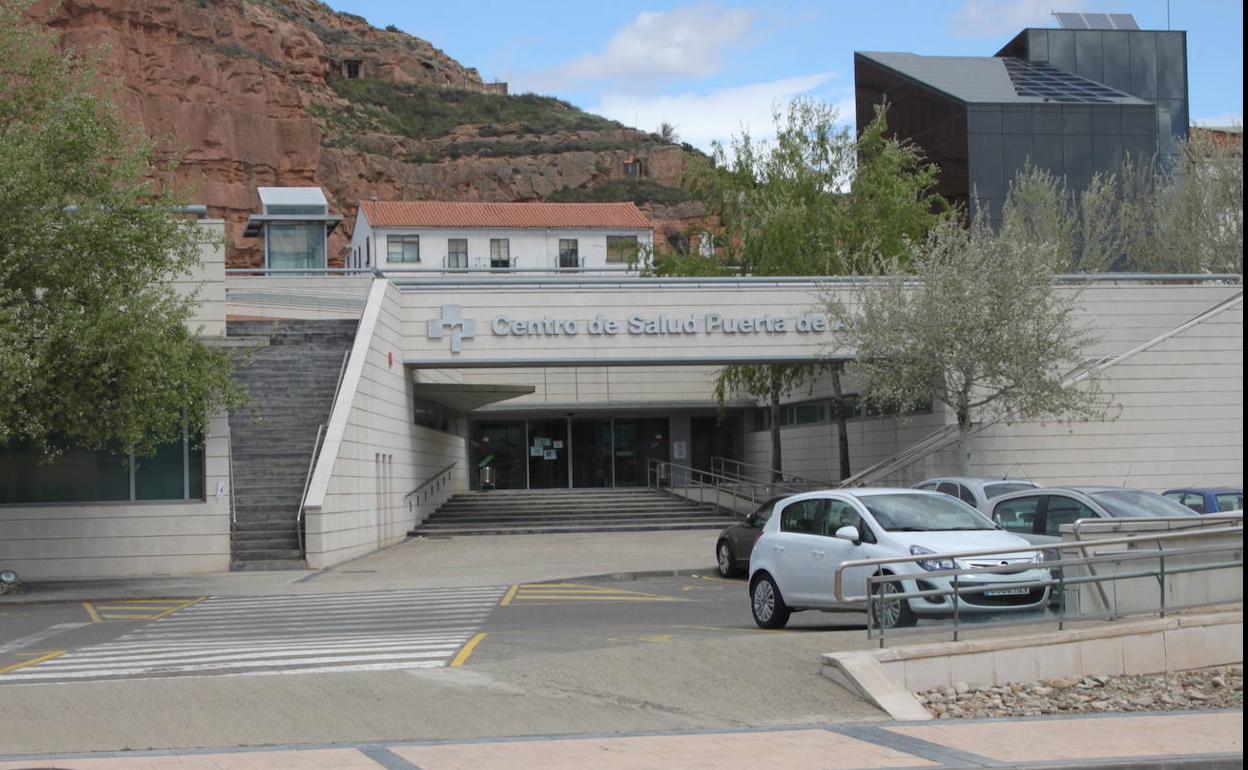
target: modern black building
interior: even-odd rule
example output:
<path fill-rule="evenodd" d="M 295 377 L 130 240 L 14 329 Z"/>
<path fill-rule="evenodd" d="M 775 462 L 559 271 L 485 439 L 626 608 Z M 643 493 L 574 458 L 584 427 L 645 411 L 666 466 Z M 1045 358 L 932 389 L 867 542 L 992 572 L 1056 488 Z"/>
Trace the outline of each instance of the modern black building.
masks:
<path fill-rule="evenodd" d="M 871 121 L 875 104 L 888 102 L 890 132 L 919 146 L 942 170 L 937 192 L 975 213 L 983 207 L 995 220 L 1014 174 L 1027 162 L 1065 177 L 1072 188 L 1084 187 L 1096 172 L 1117 169 L 1126 154 L 1139 158 L 1173 154 L 1188 130 L 1186 32 L 1139 30 L 1129 16 L 1118 14 L 1058 14 L 1064 29 L 1026 28 L 992 57 L 929 56 L 888 52 L 855 52 L 856 112 L 860 127 Z"/>

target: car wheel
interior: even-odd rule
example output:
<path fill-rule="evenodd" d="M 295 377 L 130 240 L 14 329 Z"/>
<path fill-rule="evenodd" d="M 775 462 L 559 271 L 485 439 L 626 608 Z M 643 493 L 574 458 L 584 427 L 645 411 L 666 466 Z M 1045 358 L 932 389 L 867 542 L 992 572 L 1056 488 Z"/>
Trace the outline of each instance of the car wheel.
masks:
<path fill-rule="evenodd" d="M 874 613 L 876 624 L 883 629 L 888 629 L 914 626 L 918 620 L 909 606 L 908 600 L 885 600 L 889 596 L 903 592 L 901 584 L 893 581 L 876 583 L 873 593 L 876 598 L 873 604 L 872 612 Z"/>
<path fill-rule="evenodd" d="M 783 628 L 787 623 L 792 612 L 785 603 L 773 579 L 769 575 L 763 574 L 755 582 L 751 590 L 751 606 L 754 619 L 759 627 L 767 629 L 776 629 Z"/>
<path fill-rule="evenodd" d="M 719 575 L 724 578 L 732 578 L 739 574 L 734 555 L 730 544 L 725 540 L 721 540 L 717 546 L 717 567 Z"/>

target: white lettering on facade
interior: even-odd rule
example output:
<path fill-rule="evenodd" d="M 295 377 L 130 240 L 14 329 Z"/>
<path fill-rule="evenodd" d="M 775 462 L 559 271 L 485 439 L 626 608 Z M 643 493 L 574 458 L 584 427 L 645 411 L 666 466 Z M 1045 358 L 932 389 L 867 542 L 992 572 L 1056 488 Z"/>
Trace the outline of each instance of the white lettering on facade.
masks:
<path fill-rule="evenodd" d="M 786 334 L 792 332 L 803 334 L 819 334 L 842 329 L 844 324 L 831 322 L 826 315 L 812 313 L 791 318 L 772 314 L 740 317 L 708 312 L 699 318 L 692 314 L 680 316 L 663 314 L 652 316 L 639 313 L 629 314 L 623 321 L 607 318 L 599 314 L 586 321 L 547 317 L 539 319 L 515 319 L 505 314 L 494 317 L 489 327 L 495 336 L 534 337 L 577 336 L 583 331 L 593 336 L 613 336 L 625 331 L 629 335 L 649 336 L 658 335 L 733 335 Z"/>

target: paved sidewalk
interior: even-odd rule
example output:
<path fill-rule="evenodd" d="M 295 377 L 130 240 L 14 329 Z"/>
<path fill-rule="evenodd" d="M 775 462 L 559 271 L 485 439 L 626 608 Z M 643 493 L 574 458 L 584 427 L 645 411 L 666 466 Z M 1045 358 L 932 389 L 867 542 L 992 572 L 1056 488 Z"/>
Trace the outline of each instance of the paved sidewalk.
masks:
<path fill-rule="evenodd" d="M 1242 711 L 1215 712 L 1083 716 L 928 723 L 834 724 L 819 728 L 493 740 L 489 741 L 274 747 L 256 750 L 212 749 L 182 752 L 133 752 L 65 757 L 45 756 L 17 759 L 0 756 L 0 770 L 29 770 L 33 767 L 75 770 L 515 770 L 526 767 L 547 770 L 642 770 L 650 768 L 736 768 L 857 770 L 895 768 L 932 768 L 1086 766 L 1242 768 Z"/>
<path fill-rule="evenodd" d="M 231 572 L 186 576 L 35 582 L 25 592 L 0 596 L 0 604 L 135 598 L 155 598 L 212 596 L 258 596 L 403 589 L 510 585 L 615 573 L 714 572 L 716 529 L 666 532 L 539 535 L 478 536 L 441 539 L 413 538 L 372 554 L 321 571 Z"/>

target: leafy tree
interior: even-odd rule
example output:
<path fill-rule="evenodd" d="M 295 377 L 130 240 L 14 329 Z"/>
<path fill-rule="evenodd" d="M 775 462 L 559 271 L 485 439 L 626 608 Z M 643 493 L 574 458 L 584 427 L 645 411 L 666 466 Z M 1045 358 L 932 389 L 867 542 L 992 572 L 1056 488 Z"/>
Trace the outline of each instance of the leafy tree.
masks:
<path fill-rule="evenodd" d="M 981 218 L 968 228 L 952 221 L 939 225 L 916 251 L 911 266 L 895 261 L 886 275 L 859 288 L 851 305 L 830 297 L 829 313 L 846 324 L 846 343 L 856 348 L 857 366 L 869 401 L 888 409 L 914 408 L 934 397 L 954 411 L 959 431 L 959 463 L 962 474 L 970 473 L 970 434 L 976 422 L 989 418 L 1010 421 L 1036 419 L 1097 419 L 1109 414 L 1094 373 L 1076 387 L 1065 384 L 1067 373 L 1083 364 L 1084 351 L 1096 336 L 1076 319 L 1077 294 L 1058 290 L 1054 280 L 1064 260 L 1057 241 L 1028 238 L 1021 230 L 1012 198 L 1006 202 L 1003 230 L 996 232 Z"/>
<path fill-rule="evenodd" d="M 706 229 L 718 231 L 715 254 L 664 255 L 657 263 L 658 273 L 677 275 L 713 275 L 739 271 L 746 274 L 826 276 L 878 272 L 886 261 L 906 258 L 911 241 L 923 239 L 930 228 L 943 218 L 947 207 L 932 191 L 938 170 L 925 162 L 917 149 L 888 137 L 885 107 L 880 106 L 873 121 L 854 137 L 829 104 L 799 97 L 775 114 L 776 140 L 756 142 L 747 131 L 732 139 L 729 150 L 716 143 L 710 163 L 695 167 L 690 186 L 705 203 L 713 220 Z M 730 392 L 746 393 L 769 401 L 771 412 L 772 468 L 782 469 L 778 406 L 783 397 L 823 372 L 831 378 L 842 478 L 850 475 L 846 417 L 841 389 L 842 363 L 814 363 L 807 365 L 731 366 L 719 372 L 715 386 L 721 405 Z"/>
<path fill-rule="evenodd" d="M 0 4 L 0 205 L 11 225 L 0 229 L 0 443 L 19 442 L 50 457 L 70 447 L 151 454 L 158 444 L 180 438 L 185 421 L 193 431 L 207 426 L 208 417 L 242 401 L 241 390 L 230 381 L 231 362 L 223 350 L 207 346 L 187 327 L 196 303 L 161 282 L 190 271 L 198 258 L 202 238 L 194 223 L 170 215 L 177 200 L 154 184 L 153 146 L 123 120 L 92 62 L 58 52 L 54 35 L 23 19 L 24 2 Z"/>
<path fill-rule="evenodd" d="M 1243 273 L 1243 162 L 1241 146 L 1215 140 L 1211 135 L 1198 134 L 1182 145 L 1176 157 L 1161 163 L 1127 157 L 1119 168 L 1095 176 L 1085 189 L 1070 189 L 1061 178 L 1033 167 L 1025 167 L 1013 182 L 1014 216 L 1028 238 L 1057 242 L 1066 258 L 1063 270 L 1088 273 L 1118 271 L 1205 273 Z"/>
<path fill-rule="evenodd" d="M 677 144 L 680 140 L 676 125 L 665 121 L 661 123 L 656 133 L 660 140 L 666 143 L 673 144 Z"/>

